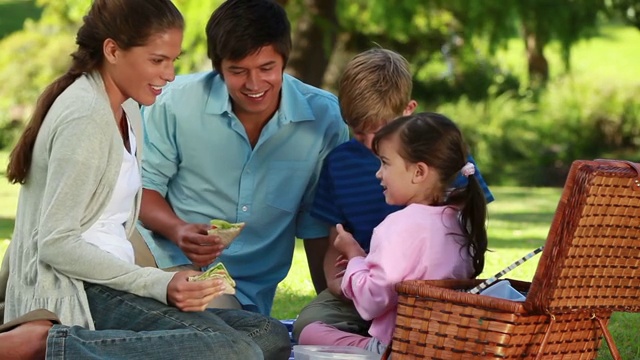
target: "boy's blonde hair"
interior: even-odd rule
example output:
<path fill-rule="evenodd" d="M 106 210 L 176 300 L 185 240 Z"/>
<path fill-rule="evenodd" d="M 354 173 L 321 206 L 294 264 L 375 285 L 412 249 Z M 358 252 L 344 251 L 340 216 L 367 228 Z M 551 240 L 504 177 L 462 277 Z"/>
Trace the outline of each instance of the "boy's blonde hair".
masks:
<path fill-rule="evenodd" d="M 380 48 L 374 48 L 356 55 L 347 65 L 339 82 L 339 100 L 342 117 L 353 130 L 365 132 L 372 131 L 376 129 L 402 114 L 410 100 L 412 89 L 412 77 L 408 61 L 401 55 L 393 51 Z"/>

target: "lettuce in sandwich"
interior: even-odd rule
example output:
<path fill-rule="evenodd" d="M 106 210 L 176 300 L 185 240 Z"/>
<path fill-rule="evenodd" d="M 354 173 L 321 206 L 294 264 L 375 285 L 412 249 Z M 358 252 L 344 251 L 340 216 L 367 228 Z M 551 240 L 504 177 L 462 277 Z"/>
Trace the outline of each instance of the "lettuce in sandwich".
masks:
<path fill-rule="evenodd" d="M 188 278 L 189 281 L 199 281 L 217 278 L 219 278 L 223 280 L 225 287 L 225 291 L 222 293 L 233 295 L 235 294 L 235 289 L 236 283 L 229 274 L 225 266 L 220 262 L 215 265 L 200 275 L 194 276 Z"/>
<path fill-rule="evenodd" d="M 235 223 L 230 223 L 224 220 L 219 219 L 211 220 L 211 228 L 208 230 L 208 234 L 218 236 L 221 240 L 225 247 L 228 247 L 233 240 L 238 236 L 245 225 L 245 222 Z"/>

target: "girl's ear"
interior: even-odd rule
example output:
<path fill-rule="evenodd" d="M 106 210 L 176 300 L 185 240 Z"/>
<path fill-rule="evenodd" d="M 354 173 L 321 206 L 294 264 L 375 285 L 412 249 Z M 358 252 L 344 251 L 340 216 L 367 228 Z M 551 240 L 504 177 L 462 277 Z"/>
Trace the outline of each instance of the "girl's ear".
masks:
<path fill-rule="evenodd" d="M 426 180 L 430 170 L 428 165 L 423 162 L 419 162 L 413 165 L 415 166 L 413 178 L 413 183 L 418 183 L 422 182 Z"/>

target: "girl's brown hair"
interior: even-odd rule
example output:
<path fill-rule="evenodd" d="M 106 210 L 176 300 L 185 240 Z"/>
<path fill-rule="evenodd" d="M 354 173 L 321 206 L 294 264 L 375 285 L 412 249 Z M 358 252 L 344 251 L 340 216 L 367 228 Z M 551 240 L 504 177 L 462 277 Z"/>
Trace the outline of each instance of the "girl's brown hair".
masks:
<path fill-rule="evenodd" d="M 486 200 L 484 193 L 475 175 L 469 175 L 467 187 L 457 189 L 450 188 L 463 167 L 467 163 L 468 153 L 462 134 L 456 125 L 445 116 L 437 113 L 424 112 L 398 118 L 379 130 L 375 135 L 372 146 L 374 152 L 378 154 L 380 141 L 395 135 L 400 141 L 400 154 L 407 162 L 414 163 L 422 162 L 435 169 L 439 175 L 439 181 L 435 193 L 436 205 L 452 205 L 460 209 L 460 221 L 462 230 L 465 236 L 464 246 L 472 259 L 476 277 L 483 271 L 487 246 L 486 218 L 487 218 Z"/>
<path fill-rule="evenodd" d="M 10 182 L 24 184 L 27 179 L 32 160 L 34 146 L 40 129 L 49 110 L 59 95 L 81 75 L 98 69 L 102 66 L 104 58 L 102 49 L 105 39 L 113 39 L 119 47 L 125 50 L 138 46 L 144 46 L 151 36 L 175 28 L 184 29 L 184 21 L 182 15 L 170 0 L 94 0 L 88 14 L 83 17 L 83 24 L 78 31 L 76 38 L 77 50 L 71 55 L 72 59 L 70 67 L 65 73 L 50 84 L 39 97 L 33 115 L 10 155 L 7 171 L 7 176 Z"/>

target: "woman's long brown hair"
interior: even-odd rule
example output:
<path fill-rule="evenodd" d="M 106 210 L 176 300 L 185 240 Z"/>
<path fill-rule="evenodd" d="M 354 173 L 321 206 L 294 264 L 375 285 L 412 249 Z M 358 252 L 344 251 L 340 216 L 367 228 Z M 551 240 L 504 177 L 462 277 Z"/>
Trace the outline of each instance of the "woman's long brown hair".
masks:
<path fill-rule="evenodd" d="M 46 88 L 37 101 L 35 110 L 29 122 L 10 155 L 7 170 L 7 176 L 10 182 L 24 184 L 27 180 L 32 161 L 34 148 L 39 131 L 48 112 L 58 96 L 81 75 L 101 68 L 104 59 L 102 47 L 105 39 L 113 39 L 121 49 L 126 50 L 133 47 L 144 45 L 152 35 L 166 31 L 173 28 L 184 29 L 184 18 L 170 0 L 95 0 L 76 36 L 77 50 L 71 55 L 72 61 L 69 69 Z"/>

